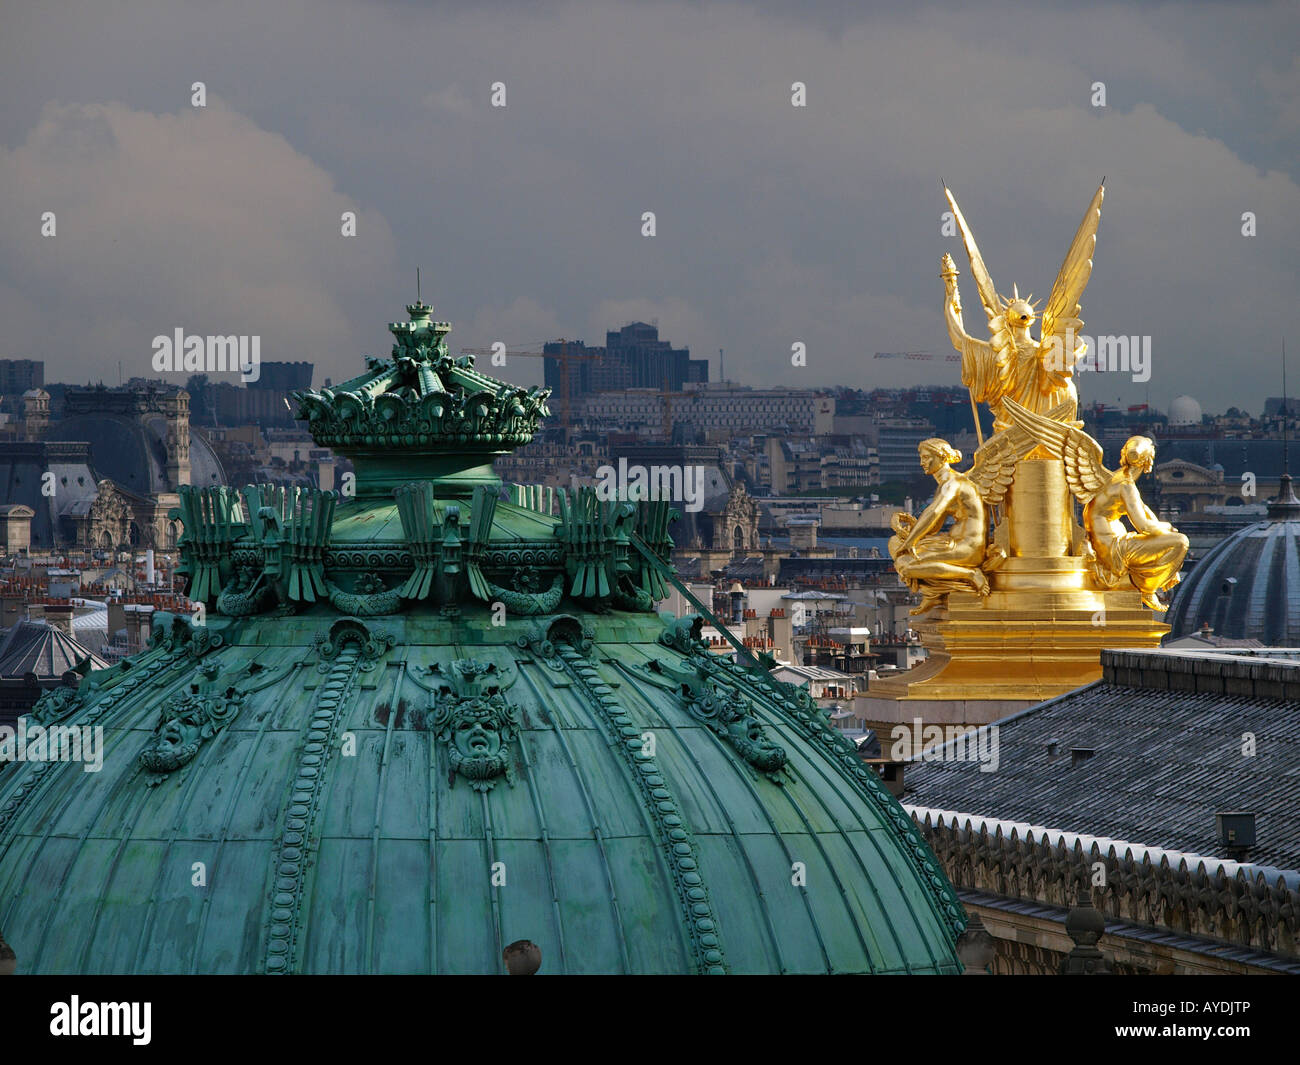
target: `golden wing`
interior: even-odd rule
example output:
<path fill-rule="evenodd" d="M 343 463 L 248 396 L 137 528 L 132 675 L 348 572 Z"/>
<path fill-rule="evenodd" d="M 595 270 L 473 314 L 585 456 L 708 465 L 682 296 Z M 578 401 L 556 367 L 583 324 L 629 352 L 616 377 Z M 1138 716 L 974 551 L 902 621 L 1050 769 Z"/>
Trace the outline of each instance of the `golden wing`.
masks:
<path fill-rule="evenodd" d="M 994 435 L 976 451 L 972 466 L 966 475 L 975 485 L 983 502 L 990 507 L 1001 503 L 1014 477 L 1016 463 L 1035 446 L 1036 441 L 1023 429 L 1013 426 Z"/>
<path fill-rule="evenodd" d="M 1065 354 L 1065 367 L 1072 366 L 1073 350 L 1065 351 L 1066 333 L 1069 328 L 1077 334 L 1084 322 L 1078 317 L 1081 308 L 1080 301 L 1090 279 L 1104 189 L 1104 181 L 1097 191 L 1076 233 L 1055 281 L 1042 318 L 1039 348 L 1040 358 L 1045 358 L 1055 350 Z"/>
<path fill-rule="evenodd" d="M 1009 398 L 1005 398 L 1003 404 L 1014 425 L 1021 428 L 1054 455 L 1063 460 L 1067 482 L 1072 492 L 1079 501 L 1085 503 L 1110 482 L 1113 475 L 1104 465 L 1104 454 L 1101 445 L 1087 434 L 1072 424 L 1034 413 Z"/>
<path fill-rule="evenodd" d="M 1015 465 L 1039 444 L 1037 439 L 1023 427 L 1014 424 L 1008 428 L 995 434 L 976 451 L 971 469 L 965 474 L 976 486 L 981 498 L 986 505 L 993 506 L 1001 503 L 1014 477 Z M 1072 404 L 1067 401 L 1050 411 L 1047 417 L 1055 421 L 1068 418 L 1073 414 Z"/>
<path fill-rule="evenodd" d="M 975 280 L 985 312 L 990 332 L 990 345 L 995 354 L 999 369 L 1006 370 L 1016 349 L 995 286 L 970 229 L 951 191 L 945 186 L 944 190 L 960 232 L 970 261 L 972 275 Z"/>

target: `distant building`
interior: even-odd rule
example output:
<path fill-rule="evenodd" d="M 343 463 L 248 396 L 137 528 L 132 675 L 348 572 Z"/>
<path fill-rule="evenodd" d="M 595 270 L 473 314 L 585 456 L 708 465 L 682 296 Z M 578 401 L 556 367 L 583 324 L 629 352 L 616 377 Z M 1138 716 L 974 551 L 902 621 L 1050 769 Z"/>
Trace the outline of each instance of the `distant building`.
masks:
<path fill-rule="evenodd" d="M 50 421 L 50 395 L 41 388 L 35 387 L 24 392 L 22 398 L 22 435 L 25 440 L 32 441 L 42 439 L 47 431 Z"/>
<path fill-rule="evenodd" d="M 10 395 L 22 393 L 44 387 L 45 362 L 38 360 L 0 359 L 0 394 Z"/>
<path fill-rule="evenodd" d="M 921 441 L 934 435 L 935 429 L 931 423 L 918 419 L 893 418 L 881 420 L 878 431 L 879 474 L 881 482 L 900 481 L 909 481 L 921 475 L 918 451 L 918 446 Z"/>
<path fill-rule="evenodd" d="M 773 493 L 781 495 L 802 493 L 823 488 L 821 451 L 812 439 L 792 440 L 770 436 L 767 441 L 767 455 Z"/>
<path fill-rule="evenodd" d="M 224 472 L 212 448 L 190 424 L 189 395 L 184 389 L 144 383 L 124 388 L 68 387 L 63 390 L 63 414 L 44 433 L 44 439 L 0 444 L 0 499 L 31 508 L 31 547 L 48 549 L 63 545 L 106 550 L 128 545 L 164 548 L 174 544 L 176 531 L 167 514 L 177 503 L 179 486 L 214 484 L 224 481 Z"/>
<path fill-rule="evenodd" d="M 195 411 L 195 422 L 233 426 L 251 424 L 288 427 L 295 424 L 294 413 L 296 409 L 287 392 L 250 386 L 238 386 L 225 381 L 207 385 L 204 411 Z"/>
<path fill-rule="evenodd" d="M 1284 466 L 1284 442 L 1280 439 L 1238 439 L 1212 438 L 1204 435 L 1193 438 L 1167 439 L 1157 435 L 1156 440 L 1158 467 L 1179 460 L 1213 470 L 1216 465 L 1222 468 L 1228 499 L 1247 503 L 1262 502 L 1276 493 Z M 1107 455 L 1111 455 L 1122 440 L 1115 444 L 1107 443 Z"/>
<path fill-rule="evenodd" d="M 575 478 L 583 481 L 595 478 L 597 469 L 609 461 L 608 441 L 602 437 L 561 443 L 537 439 L 507 455 L 499 456 L 493 462 L 494 471 L 506 483 L 570 488 Z"/>
<path fill-rule="evenodd" d="M 291 397 L 291 392 L 311 388 L 315 365 L 310 362 L 263 362 L 259 363 L 259 378 L 246 384 L 235 384 L 228 380 L 205 379 L 201 382 L 191 381 L 191 417 L 195 424 L 207 427 L 230 427 L 251 424 L 266 426 L 289 427 L 294 425 L 297 407 Z"/>
<path fill-rule="evenodd" d="M 774 494 L 798 494 L 812 491 L 867 487 L 881 483 L 878 451 L 858 438 L 848 438 L 848 443 L 838 444 L 825 437 L 788 437 L 768 436 L 765 443 L 769 486 Z"/>
<path fill-rule="evenodd" d="M 812 697 L 820 702 L 827 700 L 851 700 L 856 690 L 855 679 L 843 671 L 814 666 L 787 664 L 778 667 L 772 674 L 775 679 L 789 683 L 797 687 L 807 687 Z"/>
<path fill-rule="evenodd" d="M 1201 425 L 1203 418 L 1202 408 L 1198 401 L 1189 396 L 1184 395 L 1176 398 L 1171 402 L 1168 415 L 1168 425 L 1172 428 L 1182 428 Z"/>
<path fill-rule="evenodd" d="M 210 448 L 190 427 L 189 395 L 184 389 L 150 385 L 143 387 L 108 388 L 104 387 L 68 388 L 64 394 L 64 416 L 47 431 L 47 440 L 88 441 L 97 470 L 130 491 L 142 494 L 173 492 L 179 485 L 219 483 L 223 472 Z"/>
<path fill-rule="evenodd" d="M 1229 486 L 1225 483 L 1223 466 L 1217 465 L 1211 469 L 1180 458 L 1157 465 L 1154 474 L 1161 508 L 1172 514 L 1186 514 L 1205 511 L 1208 506 L 1224 506 L 1230 494 L 1239 496 L 1240 484 Z"/>
<path fill-rule="evenodd" d="M 88 444 L 82 441 L 0 443 L 0 495 L 20 510 L 10 510 L 5 518 L 7 541 L 32 551 L 49 551 L 63 545 L 108 550 L 129 544 L 147 544 L 159 508 L 149 498 L 122 489 L 110 479 L 101 477 L 91 464 Z"/>
<path fill-rule="evenodd" d="M 31 522 L 36 512 L 31 508 L 19 503 L 0 504 L 0 554 L 12 556 L 27 552 L 31 543 Z"/>
<path fill-rule="evenodd" d="M 259 376 L 257 380 L 248 382 L 248 388 L 257 391 L 270 391 L 285 394 L 298 390 L 311 389 L 314 372 L 314 363 L 306 361 L 285 362 L 269 361 L 260 361 L 259 366 Z"/>
<path fill-rule="evenodd" d="M 690 358 L 689 348 L 674 348 L 669 342 L 660 339 L 657 326 L 642 322 L 633 322 L 616 331 L 608 331 L 604 347 L 589 347 L 583 341 L 548 342 L 543 349 L 547 355 L 592 356 L 587 358 L 574 358 L 569 364 L 567 375 L 571 407 L 579 397 L 595 392 L 618 391 L 634 388 L 679 391 L 687 384 L 708 382 L 708 361 Z M 544 364 L 545 385 L 552 389 L 552 405 L 561 404 L 565 373 L 558 359 L 547 359 Z"/>

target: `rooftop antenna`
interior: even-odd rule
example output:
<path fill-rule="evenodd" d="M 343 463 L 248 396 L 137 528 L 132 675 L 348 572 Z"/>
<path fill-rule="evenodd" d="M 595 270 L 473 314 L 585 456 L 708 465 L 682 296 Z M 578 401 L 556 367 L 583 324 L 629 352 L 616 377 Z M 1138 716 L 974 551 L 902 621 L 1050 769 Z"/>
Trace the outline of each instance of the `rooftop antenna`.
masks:
<path fill-rule="evenodd" d="M 1283 460 L 1284 474 L 1289 474 L 1288 435 L 1289 413 L 1288 409 L 1286 371 L 1285 338 L 1283 336 L 1281 349 L 1282 369 L 1282 419 L 1283 441 Z"/>
<path fill-rule="evenodd" d="M 420 269 L 417 265 L 417 304 L 422 302 L 421 298 L 420 273 Z"/>

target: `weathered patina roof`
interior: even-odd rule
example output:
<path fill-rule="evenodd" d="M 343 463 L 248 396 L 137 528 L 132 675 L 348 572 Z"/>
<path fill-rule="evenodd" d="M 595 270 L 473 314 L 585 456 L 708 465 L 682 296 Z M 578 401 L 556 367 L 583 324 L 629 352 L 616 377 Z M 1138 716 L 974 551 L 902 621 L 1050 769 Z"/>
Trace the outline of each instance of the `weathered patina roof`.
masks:
<path fill-rule="evenodd" d="M 103 726 L 103 771 L 37 761 L 0 772 L 0 925 L 24 972 L 503 972 L 502 949 L 520 939 L 540 946 L 543 973 L 954 972 L 964 912 L 912 821 L 804 690 L 780 683 L 742 650 L 737 664 L 710 654 L 699 638 L 700 618 L 676 619 L 653 612 L 671 581 L 668 503 L 600 500 L 588 489 L 559 495 L 517 486 L 501 501 L 489 458 L 532 435 L 546 392 L 517 390 L 446 359 L 443 327 L 418 303 L 395 331 L 394 359 L 333 391 L 299 394 L 317 437 L 358 462 L 355 496 L 257 486 L 182 491 L 183 553 L 197 618 L 157 613 L 148 651 L 41 701 L 28 723 Z"/>

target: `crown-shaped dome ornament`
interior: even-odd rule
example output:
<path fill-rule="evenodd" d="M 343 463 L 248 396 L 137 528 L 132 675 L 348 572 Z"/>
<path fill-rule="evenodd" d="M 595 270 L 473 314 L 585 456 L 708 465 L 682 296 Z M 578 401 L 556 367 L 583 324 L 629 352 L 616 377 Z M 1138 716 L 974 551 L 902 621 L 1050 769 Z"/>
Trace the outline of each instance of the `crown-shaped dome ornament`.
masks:
<path fill-rule="evenodd" d="M 473 355 L 452 358 L 445 343 L 452 324 L 431 320 L 432 307 L 418 300 L 406 307 L 410 321 L 388 323 L 395 340 L 389 359 L 366 357 L 367 372 L 331 388 L 293 392 L 315 441 L 351 459 L 357 470 L 357 496 L 388 496 L 396 486 L 418 478 L 433 481 L 443 495 L 469 495 L 477 484 L 500 485 L 490 468 L 492 459 L 531 441 L 541 419 L 549 414 L 545 402 L 551 390 L 534 386 L 524 389 L 475 371 Z"/>

